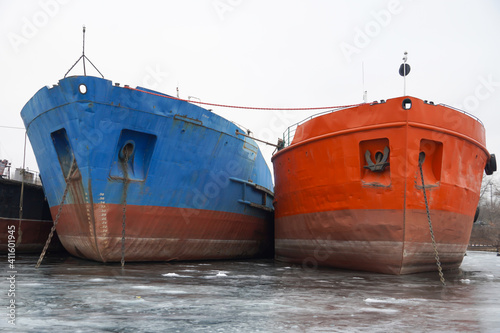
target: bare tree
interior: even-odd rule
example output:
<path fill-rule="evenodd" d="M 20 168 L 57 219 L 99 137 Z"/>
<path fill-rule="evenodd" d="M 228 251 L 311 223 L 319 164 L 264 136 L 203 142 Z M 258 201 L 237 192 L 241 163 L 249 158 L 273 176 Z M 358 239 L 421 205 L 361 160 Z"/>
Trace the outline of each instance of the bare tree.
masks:
<path fill-rule="evenodd" d="M 480 192 L 479 211 L 479 215 L 477 221 L 474 223 L 470 243 L 472 244 L 491 245 L 497 247 L 497 251 L 499 250 L 500 242 L 500 188 L 498 179 L 496 177 L 484 175 Z"/>

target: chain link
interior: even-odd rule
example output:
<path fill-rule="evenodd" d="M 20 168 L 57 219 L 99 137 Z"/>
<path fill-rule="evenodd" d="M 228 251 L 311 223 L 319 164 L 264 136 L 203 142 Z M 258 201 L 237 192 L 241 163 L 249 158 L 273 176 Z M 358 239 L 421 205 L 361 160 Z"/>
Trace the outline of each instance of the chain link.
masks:
<path fill-rule="evenodd" d="M 128 186 L 125 186 L 124 199 L 123 205 L 122 222 L 122 230 L 121 249 L 121 266 L 123 267 L 125 263 L 125 239 L 126 219 L 126 204 L 127 206 L 126 199 L 126 194 Z"/>
<path fill-rule="evenodd" d="M 73 159 L 73 162 L 67 177 L 66 180 L 66 184 L 62 199 L 59 206 L 57 214 L 52 227 L 45 245 L 43 249 L 39 259 L 35 267 L 35 268 L 39 268 L 40 265 L 44 257 L 52 239 L 59 219 L 61 214 L 64 203 L 69 189 L 69 182 L 76 165 L 75 161 Z"/>
<path fill-rule="evenodd" d="M 123 149 L 123 153 L 124 157 L 122 164 L 124 176 L 124 180 L 123 201 L 122 226 L 121 252 L 121 266 L 124 267 L 125 261 L 125 241 L 126 219 L 127 198 L 128 186 L 128 165 L 129 153 L 128 149 Z"/>
<path fill-rule="evenodd" d="M 438 271 L 442 285 L 446 285 L 440 261 L 436 243 L 434 235 L 433 230 L 428 202 L 425 189 L 424 179 L 422 167 L 423 162 L 422 158 L 420 161 L 419 159 L 419 166 L 422 184 L 422 188 L 423 192 L 427 215 L 429 227 L 432 243 L 434 249 L 436 262 L 438 269 Z"/>

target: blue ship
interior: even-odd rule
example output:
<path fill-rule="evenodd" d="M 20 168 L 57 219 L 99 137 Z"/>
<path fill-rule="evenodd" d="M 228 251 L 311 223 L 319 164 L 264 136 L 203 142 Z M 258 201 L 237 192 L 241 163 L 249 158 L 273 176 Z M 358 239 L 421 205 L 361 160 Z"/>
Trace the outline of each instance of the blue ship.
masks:
<path fill-rule="evenodd" d="M 210 111 L 183 100 L 144 88 L 121 86 L 105 79 L 89 76 L 72 76 L 59 81 L 57 85 L 40 89 L 23 108 L 21 113 L 39 168 L 45 192 L 53 217 L 57 222 L 57 231 L 60 241 L 68 252 L 76 256 L 101 262 L 191 260 L 245 258 L 269 255 L 273 250 L 273 185 L 270 171 L 255 141 L 246 135 L 243 129 Z"/>

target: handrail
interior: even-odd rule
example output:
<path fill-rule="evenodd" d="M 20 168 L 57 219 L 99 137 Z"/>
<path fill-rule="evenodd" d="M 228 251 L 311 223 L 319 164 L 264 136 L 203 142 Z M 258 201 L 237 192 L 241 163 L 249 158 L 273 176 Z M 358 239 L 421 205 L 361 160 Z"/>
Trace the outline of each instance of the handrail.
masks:
<path fill-rule="evenodd" d="M 347 107 L 343 107 L 330 110 L 318 113 L 308 117 L 288 127 L 283 134 L 284 147 L 290 146 L 293 140 L 297 127 L 302 124 L 312 119 L 322 115 L 335 112 L 341 110 L 355 107 L 357 106 L 351 106 Z M 456 111 L 464 114 L 479 122 L 480 124 L 484 126 L 483 122 L 479 118 L 472 114 L 458 108 L 442 103 L 437 105 L 439 105 Z"/>
<path fill-rule="evenodd" d="M 462 113 L 474 119 L 480 123 L 484 126 L 483 122 L 477 117 L 465 111 L 455 107 L 442 103 L 438 104 L 438 105 L 446 107 Z"/>
<path fill-rule="evenodd" d="M 314 118 L 321 116 L 325 114 L 332 113 L 337 111 L 355 107 L 359 106 L 357 104 L 356 106 L 352 106 L 344 107 L 333 109 L 326 111 L 321 112 L 310 116 L 288 127 L 283 134 L 284 147 L 288 147 L 291 143 L 293 140 L 297 127 L 302 124 Z"/>

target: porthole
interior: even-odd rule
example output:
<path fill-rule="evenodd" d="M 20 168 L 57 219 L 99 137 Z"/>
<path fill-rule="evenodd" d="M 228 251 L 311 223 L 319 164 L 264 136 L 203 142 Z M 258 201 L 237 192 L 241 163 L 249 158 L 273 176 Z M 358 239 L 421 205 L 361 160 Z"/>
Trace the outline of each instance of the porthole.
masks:
<path fill-rule="evenodd" d="M 403 100 L 402 105 L 403 109 L 407 110 L 411 109 L 412 105 L 412 103 L 411 99 L 407 98 Z"/>
<path fill-rule="evenodd" d="M 79 92 L 82 94 L 86 94 L 87 90 L 87 88 L 85 84 L 80 84 L 79 87 Z"/>

